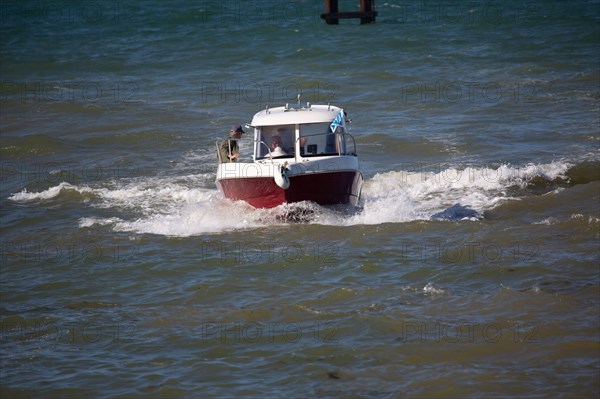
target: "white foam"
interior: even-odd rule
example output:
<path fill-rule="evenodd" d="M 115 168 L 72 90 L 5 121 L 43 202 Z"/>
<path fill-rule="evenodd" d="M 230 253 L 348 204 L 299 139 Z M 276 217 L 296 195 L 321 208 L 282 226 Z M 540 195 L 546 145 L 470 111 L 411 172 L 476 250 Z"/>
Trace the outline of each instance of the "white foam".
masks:
<path fill-rule="evenodd" d="M 446 294 L 447 292 L 447 290 L 435 287 L 433 283 L 429 282 L 423 287 L 423 292 L 429 294 L 438 294 L 436 295 L 442 294 Z"/>
<path fill-rule="evenodd" d="M 534 165 L 516 168 L 504 164 L 497 168 L 480 168 L 468 167 L 463 169 L 449 168 L 434 172 L 427 171 L 417 172 L 395 171 L 378 174 L 364 184 L 363 191 L 364 212 L 348 220 L 347 224 L 378 224 L 388 222 L 402 222 L 416 220 L 427 220 L 444 211 L 471 209 L 480 216 L 470 215 L 463 217 L 464 212 L 456 212 L 456 219 L 478 219 L 485 210 L 492 208 L 505 201 L 511 199 L 506 193 L 507 188 L 515 185 L 523 187 L 534 177 L 539 176 L 550 180 L 564 173 L 569 168 L 563 164 L 539 167 Z M 451 218 L 451 213 L 445 213 Z"/>
<path fill-rule="evenodd" d="M 588 216 L 587 220 L 588 224 L 593 225 L 591 224 L 596 224 L 600 222 L 600 218 L 593 216 Z M 586 219 L 584 215 L 582 214 L 572 214 L 570 218 L 572 220 L 582 220 L 582 221 Z"/>
<path fill-rule="evenodd" d="M 114 226 L 115 231 L 123 231 L 164 235 L 169 236 L 190 236 L 208 233 L 218 233 L 226 231 L 247 228 L 255 228 L 270 224 L 262 219 L 263 210 L 255 210 L 248 205 L 242 202 L 233 203 L 223 199 L 217 199 L 215 194 L 215 199 L 207 202 L 190 204 L 167 214 L 155 214 L 132 221 L 121 221 Z"/>
<path fill-rule="evenodd" d="M 559 221 L 557 218 L 553 217 L 549 217 L 539 222 L 533 222 L 534 225 L 545 225 L 549 226 L 552 225 L 559 223 Z"/>
<path fill-rule="evenodd" d="M 15 202 L 29 202 L 39 200 L 54 200 L 64 190 L 71 190 L 83 193 L 93 193 L 90 201 L 87 195 L 82 201 L 85 206 L 103 208 L 113 211 L 113 215 L 105 218 L 87 217 L 79 220 L 79 227 L 110 226 L 116 231 L 156 234 L 171 236 L 189 236 L 286 224 L 285 220 L 274 216 L 300 212 L 301 220 L 309 223 L 329 225 L 347 225 L 393 223 L 435 219 L 446 220 L 476 220 L 481 218 L 484 212 L 506 201 L 515 200 L 506 193 L 510 187 L 525 187 L 534 178 L 552 180 L 563 176 L 571 165 L 561 162 L 539 165 L 529 164 L 522 166 L 501 165 L 497 167 L 478 167 L 471 165 L 464 168 L 449 167 L 431 171 L 400 170 L 380 173 L 365 181 L 362 193 L 361 210 L 352 215 L 337 210 L 308 203 L 284 205 L 272 210 L 255 209 L 242 202 L 234 202 L 224 199 L 215 187 L 212 179 L 204 173 L 193 175 L 157 177 L 153 176 L 108 182 L 99 187 L 77 186 L 64 182 L 37 193 L 24 190 L 8 197 Z M 543 220 L 540 224 L 552 224 L 554 220 Z"/>
<path fill-rule="evenodd" d="M 77 191 L 81 193 L 87 192 L 91 192 L 91 189 L 88 187 L 83 187 L 79 188 L 70 184 L 66 182 L 61 182 L 59 185 L 52 187 L 40 192 L 29 192 L 25 189 L 18 193 L 13 194 L 7 199 L 17 202 L 27 202 L 39 200 L 46 200 L 51 199 L 56 197 L 64 190 L 70 190 Z"/>
<path fill-rule="evenodd" d="M 111 218 L 107 218 L 103 219 L 94 217 L 86 217 L 79 219 L 79 226 L 80 228 L 91 227 L 95 225 L 98 225 L 103 226 L 117 223 L 121 221 L 121 219 L 115 217 Z"/>

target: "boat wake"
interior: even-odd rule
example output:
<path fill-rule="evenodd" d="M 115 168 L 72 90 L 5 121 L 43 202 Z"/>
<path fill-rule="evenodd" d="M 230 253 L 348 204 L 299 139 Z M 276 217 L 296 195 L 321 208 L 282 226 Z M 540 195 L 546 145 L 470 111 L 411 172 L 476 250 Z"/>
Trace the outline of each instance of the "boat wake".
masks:
<path fill-rule="evenodd" d="M 297 203 L 287 204 L 277 207 L 275 211 L 275 218 L 281 222 L 304 223 L 308 223 L 312 222 L 319 212 L 319 207 L 317 204 L 310 202 L 301 202 Z"/>
<path fill-rule="evenodd" d="M 206 234 L 215 234 L 244 229 L 253 229 L 299 223 L 343 226 L 409 222 L 420 220 L 459 221 L 475 221 L 484 218 L 486 212 L 505 202 L 562 190 L 569 186 L 569 171 L 575 171 L 581 182 L 581 167 L 567 162 L 556 161 L 548 164 L 506 165 L 479 167 L 471 166 L 462 168 L 450 167 L 437 170 L 403 170 L 380 173 L 365 181 L 359 206 L 322 206 L 309 202 L 286 204 L 270 209 L 255 209 L 243 202 L 224 199 L 214 186 L 214 175 L 204 174 L 173 177 L 146 177 L 107 181 L 97 186 L 77 185 L 64 182 L 39 192 L 22 191 L 11 195 L 8 199 L 23 204 L 69 208 L 85 207 L 85 216 L 97 210 L 96 215 L 77 218 L 81 229 L 109 229 L 113 231 L 182 237 Z"/>

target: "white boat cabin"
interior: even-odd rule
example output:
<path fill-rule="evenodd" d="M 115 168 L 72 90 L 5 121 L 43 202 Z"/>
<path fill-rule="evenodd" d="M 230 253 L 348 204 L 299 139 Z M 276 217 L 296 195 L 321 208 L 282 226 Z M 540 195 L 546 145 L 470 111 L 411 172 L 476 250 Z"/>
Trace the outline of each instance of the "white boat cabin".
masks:
<path fill-rule="evenodd" d="M 250 125 L 254 130 L 254 146 L 253 157 L 254 161 L 281 159 L 293 162 L 302 162 L 314 157 L 335 156 L 356 156 L 356 148 L 354 138 L 346 132 L 346 127 L 343 109 L 328 105 L 312 105 L 308 104 L 304 107 L 292 108 L 288 106 L 268 109 L 256 113 Z M 338 123 L 333 123 L 334 119 Z"/>

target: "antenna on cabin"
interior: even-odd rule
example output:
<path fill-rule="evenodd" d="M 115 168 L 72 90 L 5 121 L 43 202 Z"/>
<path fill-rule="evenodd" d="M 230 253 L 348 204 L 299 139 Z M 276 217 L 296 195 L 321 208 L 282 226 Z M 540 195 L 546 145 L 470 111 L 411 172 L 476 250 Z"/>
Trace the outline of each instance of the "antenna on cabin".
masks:
<path fill-rule="evenodd" d="M 300 105 L 301 93 L 298 93 L 297 96 L 297 103 L 299 107 Z"/>

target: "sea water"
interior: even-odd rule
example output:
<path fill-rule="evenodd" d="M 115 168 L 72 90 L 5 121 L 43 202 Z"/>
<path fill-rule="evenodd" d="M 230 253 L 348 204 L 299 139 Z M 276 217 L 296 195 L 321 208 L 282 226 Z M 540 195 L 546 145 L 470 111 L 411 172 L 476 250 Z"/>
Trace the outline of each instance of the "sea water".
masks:
<path fill-rule="evenodd" d="M 104 1 L 10 1 L 1 3 L 0 99 L 1 157 L 0 382 L 2 397 L 442 397 L 595 397 L 600 390 L 599 265 L 600 210 L 599 101 L 600 3 L 596 1 L 419 2 L 379 1 L 377 22 L 366 26 L 348 19 L 333 27 L 322 21 L 323 1 Z M 259 109 L 295 103 L 299 93 L 303 102 L 340 105 L 347 112 L 365 180 L 359 207 L 322 207 L 308 202 L 264 210 L 224 199 L 215 186 L 216 158 L 215 141 L 224 138 L 232 125 L 248 123 Z M 251 140 L 248 134 L 240 141 L 242 160 L 250 160 Z M 355 11 L 357 3 L 340 1 L 342 11 Z"/>

